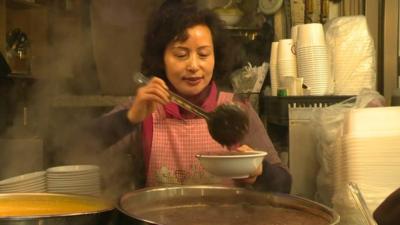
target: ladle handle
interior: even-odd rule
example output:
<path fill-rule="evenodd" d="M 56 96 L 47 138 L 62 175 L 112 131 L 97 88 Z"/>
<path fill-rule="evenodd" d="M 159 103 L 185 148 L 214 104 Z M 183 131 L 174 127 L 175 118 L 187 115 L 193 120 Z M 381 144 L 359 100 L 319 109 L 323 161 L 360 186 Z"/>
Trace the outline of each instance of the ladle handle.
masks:
<path fill-rule="evenodd" d="M 354 199 L 356 204 L 364 217 L 368 225 L 376 225 L 376 223 L 373 218 L 363 197 L 359 188 L 357 184 L 351 182 L 348 184 L 348 188 L 349 188 L 353 198 Z"/>
<path fill-rule="evenodd" d="M 174 92 L 167 89 L 168 93 L 170 94 L 171 100 L 172 101 L 183 108 L 195 114 L 196 115 L 201 117 L 207 120 L 209 120 L 209 116 L 207 112 L 206 112 L 201 108 L 182 97 Z M 138 72 L 133 75 L 133 78 L 134 82 L 140 85 L 144 85 L 148 83 L 149 82 L 149 78 L 148 78 L 141 73 Z"/>

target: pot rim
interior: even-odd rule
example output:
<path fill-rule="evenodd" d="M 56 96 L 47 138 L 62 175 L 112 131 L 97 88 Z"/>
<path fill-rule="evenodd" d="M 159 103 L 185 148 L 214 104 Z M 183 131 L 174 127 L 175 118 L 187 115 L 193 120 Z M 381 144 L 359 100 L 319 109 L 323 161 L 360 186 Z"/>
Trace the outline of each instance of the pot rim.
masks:
<path fill-rule="evenodd" d="M 302 197 L 294 195 L 283 193 L 263 192 L 251 190 L 245 188 L 237 187 L 218 186 L 208 185 L 183 185 L 179 186 L 175 186 L 155 187 L 147 187 L 127 192 L 121 195 L 116 205 L 116 209 L 127 216 L 140 221 L 152 224 L 160 224 L 153 221 L 146 219 L 144 219 L 134 213 L 128 212 L 122 208 L 121 202 L 125 199 L 129 198 L 135 195 L 139 195 L 142 193 L 147 193 L 163 191 L 171 190 L 186 189 L 224 190 L 234 191 L 236 194 L 245 193 L 257 193 L 268 196 L 274 196 L 280 198 L 285 198 L 306 203 L 307 204 L 316 205 L 314 206 L 318 208 L 325 213 L 330 215 L 331 217 L 330 225 L 334 225 L 340 223 L 340 216 L 334 209 L 322 204 L 312 200 Z"/>

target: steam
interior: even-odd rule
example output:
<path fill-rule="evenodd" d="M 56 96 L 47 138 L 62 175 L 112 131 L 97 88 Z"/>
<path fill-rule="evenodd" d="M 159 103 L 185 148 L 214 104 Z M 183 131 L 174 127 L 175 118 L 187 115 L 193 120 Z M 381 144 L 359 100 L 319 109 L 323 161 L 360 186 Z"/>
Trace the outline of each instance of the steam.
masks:
<path fill-rule="evenodd" d="M 92 2 L 86 13 L 82 18 L 72 22 L 65 19 L 53 20 L 57 23 L 50 32 L 52 45 L 50 57 L 34 57 L 32 63 L 32 72 L 34 77 L 44 77 L 36 80 L 30 87 L 28 99 L 15 113 L 13 125 L 2 136 L 2 140 L 18 140 L 18 145 L 22 150 L 16 155 L 9 154 L 1 156 L 3 173 L 0 173 L 0 179 L 50 167 L 71 164 L 95 164 L 100 166 L 106 195 L 110 198 L 115 198 L 128 189 L 135 185 L 132 178 L 138 171 L 133 171 L 134 160 L 127 155 L 127 149 L 119 150 L 117 145 L 105 150 L 96 139 L 84 132 L 83 127 L 94 119 L 112 108 L 108 106 L 100 107 L 103 95 L 122 96 L 129 96 L 132 92 L 131 75 L 133 71 L 138 71 L 140 66 L 140 54 L 147 18 L 151 11 L 161 4 L 162 0 L 141 1 L 137 0 L 97 0 Z M 80 104 L 86 105 L 85 100 L 88 95 L 98 99 L 99 107 L 81 107 Z M 28 110 L 28 126 L 21 126 L 22 110 L 25 106 Z M 4 141 L 0 144 L 2 149 L 15 149 L 16 142 Z M 35 160 L 42 150 L 44 153 L 41 161 Z M 67 98 L 72 95 L 78 98 Z"/>

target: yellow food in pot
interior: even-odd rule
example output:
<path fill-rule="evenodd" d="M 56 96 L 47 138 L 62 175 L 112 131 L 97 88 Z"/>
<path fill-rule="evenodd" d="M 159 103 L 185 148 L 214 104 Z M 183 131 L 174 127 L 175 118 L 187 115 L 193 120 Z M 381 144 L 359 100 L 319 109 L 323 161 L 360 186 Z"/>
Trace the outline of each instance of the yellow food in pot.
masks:
<path fill-rule="evenodd" d="M 46 216 L 69 215 L 74 215 L 99 212 L 110 210 L 113 208 L 112 205 L 99 198 L 87 196 L 47 194 L 0 194 L 0 218 L 11 217 L 25 217 Z"/>

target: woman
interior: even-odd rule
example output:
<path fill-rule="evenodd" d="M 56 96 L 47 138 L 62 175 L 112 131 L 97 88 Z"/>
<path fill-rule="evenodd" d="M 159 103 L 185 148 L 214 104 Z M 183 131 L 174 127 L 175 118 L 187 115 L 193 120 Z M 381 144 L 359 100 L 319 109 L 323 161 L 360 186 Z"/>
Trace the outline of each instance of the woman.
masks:
<path fill-rule="evenodd" d="M 206 111 L 211 111 L 219 104 L 229 101 L 238 100 L 232 93 L 222 92 L 216 84 L 216 80 L 222 80 L 231 72 L 234 61 L 229 43 L 224 34 L 220 20 L 210 10 L 198 10 L 195 5 L 181 3 L 177 1 L 167 1 L 151 18 L 145 38 L 145 44 L 142 53 L 142 73 L 151 78 L 148 84 L 139 88 L 136 95 L 131 102 L 116 109 L 106 116 L 99 119 L 93 131 L 105 147 L 115 144 L 125 137 L 123 146 L 130 146 L 135 157 L 143 160 L 145 170 L 144 174 L 144 185 L 151 186 L 185 184 L 219 184 L 251 186 L 259 190 L 282 192 L 290 192 L 291 178 L 286 168 L 282 166 L 278 156 L 256 112 L 251 107 L 249 103 L 245 105 L 250 118 L 249 133 L 239 144 L 242 150 L 248 148 L 266 150 L 268 154 L 261 167 L 248 178 L 236 180 L 227 179 L 223 180 L 212 176 L 204 171 L 194 156 L 202 151 L 227 151 L 223 147 L 214 141 L 209 134 L 205 120 L 197 117 L 172 103 L 167 90 L 172 90 L 183 96 Z"/>

